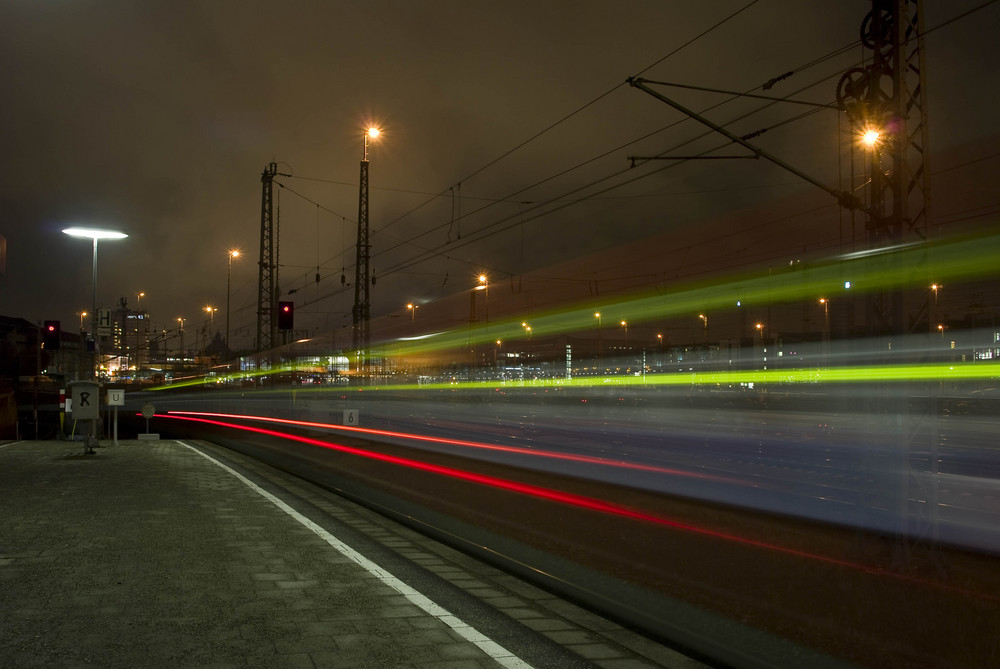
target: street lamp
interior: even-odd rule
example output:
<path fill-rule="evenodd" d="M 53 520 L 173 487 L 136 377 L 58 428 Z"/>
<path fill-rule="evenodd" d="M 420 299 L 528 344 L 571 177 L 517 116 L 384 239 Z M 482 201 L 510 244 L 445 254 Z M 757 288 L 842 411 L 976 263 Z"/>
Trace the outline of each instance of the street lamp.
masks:
<path fill-rule="evenodd" d="M 369 127 L 366 131 L 364 135 L 364 160 L 367 161 L 368 160 L 367 155 L 369 140 L 377 140 L 380 134 L 380 129 L 376 127 Z"/>
<path fill-rule="evenodd" d="M 624 345 L 626 360 L 627 361 L 631 353 L 628 338 L 628 324 L 626 320 L 621 320 L 620 323 L 624 330 L 625 340 L 625 347 Z M 630 367 L 630 363 L 628 366 Z"/>
<path fill-rule="evenodd" d="M 488 313 L 489 287 L 488 278 L 485 274 L 481 274 L 477 277 L 478 281 L 478 285 L 473 289 L 477 291 L 485 291 L 484 310 L 485 337 L 486 335 L 488 337 L 489 328 Z"/>
<path fill-rule="evenodd" d="M 92 314 L 97 314 L 97 276 L 98 240 L 103 239 L 115 240 L 126 238 L 128 234 L 118 231 L 96 228 L 71 227 L 63 230 L 63 233 L 74 237 L 89 238 L 93 240 L 92 283 Z M 91 337 L 93 337 L 94 345 L 92 353 L 91 366 L 92 378 L 96 379 L 95 361 L 97 353 L 97 339 L 92 317 Z"/>
<path fill-rule="evenodd" d="M 598 368 L 600 368 L 602 363 L 603 357 L 602 325 L 602 317 L 600 312 L 595 312 L 593 316 L 597 319 L 598 325 L 598 342 L 599 346 L 598 357 Z"/>
<path fill-rule="evenodd" d="M 419 307 L 413 303 L 408 303 L 406 306 L 407 309 L 410 310 L 411 316 L 411 324 L 415 319 L 415 312 Z"/>
<path fill-rule="evenodd" d="M 823 353 L 825 361 L 828 365 L 829 362 L 830 344 L 830 338 L 831 334 L 830 330 L 829 301 L 827 298 L 820 298 L 819 303 L 823 305 L 824 311 L 823 347 Z"/>
<path fill-rule="evenodd" d="M 860 139 L 862 144 L 867 148 L 872 149 L 876 147 L 882 139 L 882 133 L 876 128 L 872 127 L 868 127 L 862 130 Z"/>
<path fill-rule="evenodd" d="M 204 309 L 210 316 L 210 320 L 209 331 L 205 338 L 204 352 L 207 357 L 208 354 L 207 350 L 214 330 L 214 314 L 217 310 L 217 308 L 210 306 L 205 306 Z"/>
<path fill-rule="evenodd" d="M 227 363 L 228 363 L 230 352 L 229 342 L 230 330 L 230 305 L 231 283 L 231 271 L 233 259 L 239 257 L 240 253 L 239 249 L 233 249 L 228 252 L 227 283 L 226 319 L 226 333 L 225 348 L 226 346 L 225 357 Z"/>
<path fill-rule="evenodd" d="M 180 324 L 178 332 L 179 336 L 179 355 L 181 364 L 183 364 L 184 356 L 184 347 L 183 343 L 184 325 L 186 319 L 182 317 L 179 317 L 176 319 Z"/>
<path fill-rule="evenodd" d="M 83 332 L 84 330 L 84 325 L 83 321 L 84 319 L 88 314 L 89 313 L 85 311 L 81 311 L 79 315 L 80 317 L 80 331 Z"/>
<path fill-rule="evenodd" d="M 369 141 L 377 139 L 381 133 L 377 127 L 369 127 L 364 135 L 364 154 L 360 166 L 359 188 L 358 231 L 356 250 L 355 279 L 355 298 L 352 313 L 352 322 L 353 326 L 352 339 L 353 349 L 358 352 L 358 371 L 363 373 L 367 371 L 367 361 L 369 353 L 370 335 L 370 290 L 371 286 L 370 263 L 371 247 L 370 243 L 368 187 L 369 162 L 367 156 Z"/>
<path fill-rule="evenodd" d="M 141 291 L 137 293 L 137 299 L 135 313 L 135 321 L 136 343 L 134 351 L 134 368 L 137 373 L 140 367 L 139 358 L 139 354 L 141 346 L 141 333 L 139 328 L 141 317 L 141 300 L 146 294 Z"/>

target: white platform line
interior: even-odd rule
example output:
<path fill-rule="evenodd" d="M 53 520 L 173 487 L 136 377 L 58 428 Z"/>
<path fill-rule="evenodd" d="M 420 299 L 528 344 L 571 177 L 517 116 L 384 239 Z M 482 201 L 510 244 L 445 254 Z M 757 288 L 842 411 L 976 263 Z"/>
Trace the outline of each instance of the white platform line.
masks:
<path fill-rule="evenodd" d="M 532 666 L 490 639 L 424 595 L 400 580 L 385 569 L 368 559 L 315 523 L 301 514 L 236 471 L 189 444 L 182 441 L 177 442 L 186 447 L 228 472 L 321 538 L 337 551 L 357 564 L 408 599 L 412 603 L 451 628 L 462 637 L 474 644 L 500 665 L 512 669 L 531 669 Z"/>

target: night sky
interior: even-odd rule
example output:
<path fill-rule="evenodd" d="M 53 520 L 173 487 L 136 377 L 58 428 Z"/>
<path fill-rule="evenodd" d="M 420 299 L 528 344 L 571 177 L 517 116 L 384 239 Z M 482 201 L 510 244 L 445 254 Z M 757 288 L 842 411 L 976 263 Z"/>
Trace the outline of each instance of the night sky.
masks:
<path fill-rule="evenodd" d="M 0 276 L 0 314 L 33 320 L 60 319 L 70 331 L 91 303 L 91 243 L 61 234 L 67 226 L 105 226 L 125 231 L 130 238 L 100 245 L 98 301 L 109 308 L 125 297 L 134 308 L 138 291 L 157 329 L 207 320 L 205 305 L 219 307 L 214 329 L 222 329 L 228 248 L 242 249 L 232 271 L 233 347 L 249 347 L 255 331 L 262 171 L 271 160 L 292 177 L 280 177 L 280 290 L 297 304 L 297 327 L 313 332 L 350 323 L 353 273 L 362 132 L 369 123 L 381 127 L 384 136 L 369 148 L 374 316 L 405 312 L 407 301 L 430 301 L 469 288 L 479 270 L 504 280 L 571 260 L 631 270 L 610 250 L 629 241 L 733 225 L 732 213 L 751 209 L 758 218 L 806 195 L 829 205 L 827 196 L 778 167 L 750 160 L 649 163 L 629 170 L 628 156 L 740 152 L 662 103 L 625 83 L 629 76 L 735 91 L 749 91 L 786 72 L 796 73 L 766 93 L 832 104 L 839 75 L 860 61 L 859 30 L 870 1 L 789 0 L 509 2 L 448 1 L 298 2 L 0 0 L 2 165 L 0 234 L 7 240 L 6 276 Z M 927 76 L 932 150 L 987 211 L 997 211 L 997 130 L 1000 3 L 925 1 Z M 838 111 L 824 110 L 785 124 L 810 108 L 743 98 L 705 113 L 740 134 L 770 128 L 754 142 L 834 187 L 842 177 L 847 123 Z M 690 108 L 701 111 L 729 96 L 688 90 L 661 89 Z M 959 216 L 961 205 L 942 192 L 940 216 Z M 763 226 L 746 242 L 766 248 L 777 242 Z M 838 236 L 816 232 L 816 244 Z"/>

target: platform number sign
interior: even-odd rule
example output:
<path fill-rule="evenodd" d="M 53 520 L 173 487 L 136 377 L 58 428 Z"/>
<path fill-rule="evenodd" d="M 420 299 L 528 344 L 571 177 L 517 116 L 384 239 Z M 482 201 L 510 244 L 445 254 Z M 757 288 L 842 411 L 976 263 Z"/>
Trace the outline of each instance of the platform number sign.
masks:
<path fill-rule="evenodd" d="M 344 426 L 357 426 L 359 422 L 359 409 L 349 409 L 344 411 L 343 416 L 343 422 Z"/>

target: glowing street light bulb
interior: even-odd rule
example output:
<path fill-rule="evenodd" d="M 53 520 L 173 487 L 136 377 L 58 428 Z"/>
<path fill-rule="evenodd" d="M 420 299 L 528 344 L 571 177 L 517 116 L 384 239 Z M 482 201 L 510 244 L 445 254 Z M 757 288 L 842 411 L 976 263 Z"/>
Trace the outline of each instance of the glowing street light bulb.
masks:
<path fill-rule="evenodd" d="M 878 130 L 870 128 L 864 131 L 861 137 L 861 140 L 864 145 L 869 148 L 873 148 L 878 144 L 881 139 L 881 134 Z"/>
<path fill-rule="evenodd" d="M 129 237 L 126 233 L 112 230 L 93 228 L 72 227 L 63 230 L 64 233 L 70 236 L 88 238 L 95 240 L 100 239 L 121 239 Z"/>
<path fill-rule="evenodd" d="M 369 140 L 375 141 L 380 135 L 380 130 L 376 127 L 372 126 L 367 129 L 364 134 L 364 162 L 368 161 L 367 155 L 369 143 Z"/>

